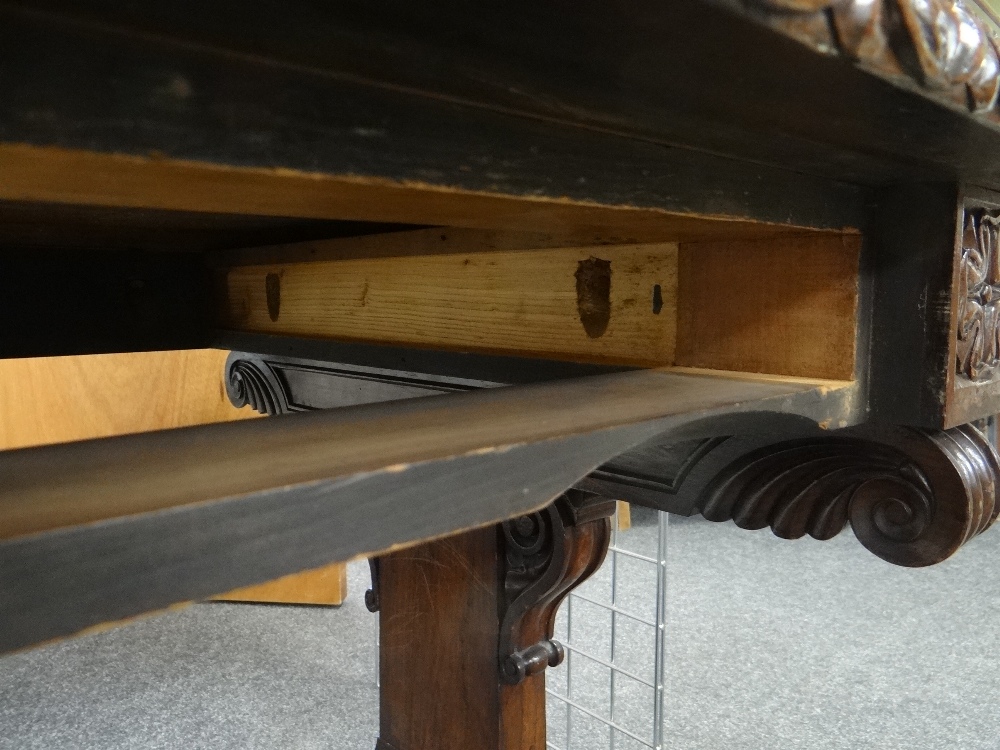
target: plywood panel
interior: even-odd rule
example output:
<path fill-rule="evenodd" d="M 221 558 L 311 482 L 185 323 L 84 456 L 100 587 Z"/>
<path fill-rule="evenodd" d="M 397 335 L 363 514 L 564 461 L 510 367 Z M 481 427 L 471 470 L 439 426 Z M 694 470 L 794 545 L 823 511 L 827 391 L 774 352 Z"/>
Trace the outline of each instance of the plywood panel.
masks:
<path fill-rule="evenodd" d="M 28 359 L 0 360 L 0 450 L 256 417 L 256 412 L 249 408 L 235 409 L 226 397 L 222 375 L 227 352 L 215 350 L 116 354 Z"/>
<path fill-rule="evenodd" d="M 854 376 L 860 238 L 854 235 L 834 236 L 816 234 L 762 241 L 737 241 L 682 244 L 679 255 L 677 365 L 692 367 L 847 380 Z"/>
<path fill-rule="evenodd" d="M 229 269 L 226 279 L 228 296 L 221 314 L 222 325 L 235 330 L 343 340 L 400 344 L 622 364 L 663 365 L 672 363 L 675 340 L 677 245 L 669 243 L 515 251 L 474 252 L 242 266 Z"/>

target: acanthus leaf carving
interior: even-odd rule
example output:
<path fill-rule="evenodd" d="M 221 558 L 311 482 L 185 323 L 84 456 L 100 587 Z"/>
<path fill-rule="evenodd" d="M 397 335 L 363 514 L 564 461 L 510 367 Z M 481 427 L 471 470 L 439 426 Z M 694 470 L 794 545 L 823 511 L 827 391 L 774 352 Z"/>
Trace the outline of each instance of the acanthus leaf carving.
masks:
<path fill-rule="evenodd" d="M 993 32 L 962 0 L 750 0 L 771 26 L 826 54 L 843 54 L 870 70 L 890 78 L 904 75 L 947 101 L 955 101 L 954 91 L 964 92 L 964 100 L 970 111 L 977 113 L 994 112 L 1000 92 L 1000 58 Z"/>
<path fill-rule="evenodd" d="M 1000 258 L 997 253 L 1000 240 L 1000 218 L 985 211 L 966 211 L 964 221 L 957 293 L 956 367 L 958 374 L 970 380 L 980 382 L 993 379 L 1000 368 Z"/>

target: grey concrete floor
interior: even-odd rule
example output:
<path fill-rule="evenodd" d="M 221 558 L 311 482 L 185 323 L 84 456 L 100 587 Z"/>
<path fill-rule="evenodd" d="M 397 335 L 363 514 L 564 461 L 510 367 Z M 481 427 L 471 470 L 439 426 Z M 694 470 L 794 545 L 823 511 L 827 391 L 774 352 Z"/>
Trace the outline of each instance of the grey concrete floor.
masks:
<path fill-rule="evenodd" d="M 976 539 L 946 564 L 923 570 L 899 570 L 871 556 L 847 533 L 830 542 L 778 540 L 765 532 L 748 533 L 727 525 L 674 519 L 669 534 L 666 747 L 682 750 L 905 748 L 909 750 L 1000 749 L 1000 689 L 996 637 L 1000 615 L 1000 530 Z M 362 605 L 368 566 L 351 566 L 349 602 L 337 609 L 206 603 L 99 634 L 0 659 L 0 748 L 156 748 L 353 750 L 373 748 L 376 727 L 374 620 Z M 656 528 L 639 512 L 629 543 L 648 544 Z M 652 595 L 649 579 L 638 575 L 626 595 L 639 607 Z M 652 650 L 638 640 L 627 659 L 652 661 Z"/>

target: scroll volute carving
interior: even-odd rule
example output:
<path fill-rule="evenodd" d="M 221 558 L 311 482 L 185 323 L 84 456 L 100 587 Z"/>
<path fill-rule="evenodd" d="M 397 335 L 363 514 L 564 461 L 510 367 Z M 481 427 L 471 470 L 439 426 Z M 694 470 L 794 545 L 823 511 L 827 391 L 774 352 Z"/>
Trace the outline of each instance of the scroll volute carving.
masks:
<path fill-rule="evenodd" d="M 996 520 L 1000 507 L 997 496 L 1000 462 L 988 440 L 971 425 L 945 431 L 904 428 L 884 428 L 846 435 L 792 440 L 750 452 L 724 467 L 701 491 L 697 506 L 708 520 L 731 520 L 746 530 L 769 527 L 780 537 L 794 539 L 808 534 L 818 539 L 832 539 L 849 521 L 859 541 L 877 556 L 895 564 L 912 567 L 935 564 L 947 558 Z"/>
<path fill-rule="evenodd" d="M 271 416 L 290 412 L 288 395 L 279 377 L 267 363 L 250 355 L 234 353 L 227 359 L 225 379 L 227 394 L 231 403 L 238 408 L 249 405 L 257 412 Z"/>
<path fill-rule="evenodd" d="M 611 529 L 609 517 L 615 512 L 615 501 L 571 489 L 542 511 L 505 522 L 501 528 L 504 557 L 504 610 L 501 624 L 499 648 L 500 669 L 505 683 L 516 684 L 550 666 L 557 666 L 564 657 L 563 647 L 553 640 L 555 616 L 560 604 L 570 591 L 597 570 L 603 562 L 610 542 Z"/>

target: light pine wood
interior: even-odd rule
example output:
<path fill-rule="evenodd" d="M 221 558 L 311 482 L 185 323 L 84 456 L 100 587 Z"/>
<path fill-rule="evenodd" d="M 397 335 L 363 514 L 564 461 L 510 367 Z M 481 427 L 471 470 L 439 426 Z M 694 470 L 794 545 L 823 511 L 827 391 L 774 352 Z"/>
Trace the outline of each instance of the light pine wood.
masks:
<path fill-rule="evenodd" d="M 460 244 L 449 254 L 370 258 L 233 267 L 226 278 L 228 296 L 222 314 L 222 326 L 251 332 L 423 346 L 638 365 L 663 365 L 672 363 L 675 340 L 677 245 L 664 244 L 561 248 L 526 251 L 461 252 Z M 595 335 L 584 326 L 578 301 L 577 274 L 581 264 L 592 258 L 610 262 L 610 315 L 606 328 Z M 268 284 L 280 287 L 280 306 L 269 305 Z M 654 288 L 659 286 L 660 312 L 654 312 Z"/>
<path fill-rule="evenodd" d="M 239 251 L 217 256 L 228 292 L 219 317 L 222 327 L 249 332 L 406 345 L 643 366 L 673 366 L 839 380 L 854 378 L 860 239 L 854 235 L 807 234 L 753 241 L 570 246 L 566 236 L 453 229 L 431 229 Z M 577 281 L 581 265 L 596 259 L 611 264 L 608 326 L 595 330 L 586 324 Z"/>
<path fill-rule="evenodd" d="M 419 183 L 302 172 L 289 169 L 246 168 L 157 157 L 141 157 L 19 144 L 0 144 L 0 199 L 74 204 L 327 219 L 353 220 L 523 231 L 526 226 L 538 231 L 569 233 L 627 241 L 656 241 L 735 236 L 752 237 L 773 236 L 795 230 L 781 225 L 673 213 L 657 209 L 639 209 L 629 206 L 602 206 L 584 202 L 453 189 Z"/>
<path fill-rule="evenodd" d="M 854 377 L 860 238 L 853 235 L 834 236 L 813 234 L 759 241 L 736 241 L 682 244 L 679 257 L 678 318 L 676 365 L 680 366 L 846 380 Z"/>
<path fill-rule="evenodd" d="M 10 360 L 0 360 L 0 450 L 151 431 L 161 429 L 252 418 L 260 416 L 248 407 L 237 409 L 227 400 L 222 375 L 227 352 L 216 350 L 195 350 Z M 346 596 L 346 566 L 338 564 L 231 593 L 224 598 L 243 601 L 325 604 L 341 604 Z"/>

